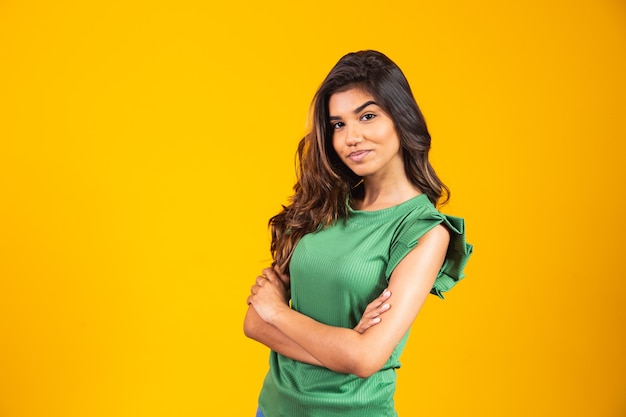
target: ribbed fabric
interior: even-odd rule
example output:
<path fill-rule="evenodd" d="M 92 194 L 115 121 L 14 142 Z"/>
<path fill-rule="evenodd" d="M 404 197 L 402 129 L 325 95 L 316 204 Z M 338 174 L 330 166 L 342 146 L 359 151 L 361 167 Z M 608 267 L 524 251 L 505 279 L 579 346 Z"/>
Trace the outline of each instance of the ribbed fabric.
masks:
<path fill-rule="evenodd" d="M 463 276 L 463 269 L 472 251 L 472 246 L 465 242 L 463 219 L 440 214 L 425 195 L 421 194 L 399 205 L 378 211 L 349 210 L 349 217 L 327 228 L 304 236 L 296 246 L 290 265 L 292 308 L 322 323 L 339 327 L 354 328 L 359 321 L 367 305 L 387 287 L 389 278 L 397 265 L 418 243 L 418 239 L 441 222 L 450 230 L 451 240 L 446 259 L 431 292 L 443 298 L 442 293 L 453 287 Z M 408 338 L 408 331 L 383 368 L 371 377 L 364 379 L 295 361 L 274 352 L 270 353 L 270 366 L 258 403 L 266 417 L 379 417 L 396 416 L 393 401 L 396 377 L 395 370 L 400 367 L 399 358 Z"/>

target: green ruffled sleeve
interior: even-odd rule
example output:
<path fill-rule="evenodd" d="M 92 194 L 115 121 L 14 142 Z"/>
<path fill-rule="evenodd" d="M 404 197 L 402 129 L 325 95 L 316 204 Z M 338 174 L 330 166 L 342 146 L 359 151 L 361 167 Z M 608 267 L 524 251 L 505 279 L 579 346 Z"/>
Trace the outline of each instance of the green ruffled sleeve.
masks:
<path fill-rule="evenodd" d="M 430 230 L 440 223 L 446 226 L 450 233 L 450 241 L 446 257 L 430 292 L 444 299 L 443 292 L 449 291 L 453 286 L 465 276 L 464 269 L 473 250 L 473 246 L 466 241 L 464 220 L 461 218 L 442 214 L 437 211 L 428 211 L 419 213 L 414 213 L 406 218 L 397 229 L 390 249 L 389 262 L 387 266 L 386 275 L 388 280 L 395 268 L 406 255 L 417 245 L 420 238 Z"/>
<path fill-rule="evenodd" d="M 465 276 L 464 269 L 473 250 L 473 246 L 466 242 L 464 219 L 457 217 L 444 215 L 444 223 L 450 231 L 451 239 L 443 266 L 440 270 L 433 287 L 430 292 L 444 299 L 442 292 L 448 291 L 460 280 Z"/>

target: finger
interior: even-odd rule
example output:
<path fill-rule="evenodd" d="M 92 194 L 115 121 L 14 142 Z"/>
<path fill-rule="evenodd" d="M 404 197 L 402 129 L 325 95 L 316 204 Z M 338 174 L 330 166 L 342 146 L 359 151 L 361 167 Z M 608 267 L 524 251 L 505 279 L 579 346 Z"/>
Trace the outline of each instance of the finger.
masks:
<path fill-rule="evenodd" d="M 266 276 L 262 275 L 258 276 L 257 275 L 256 281 L 256 285 L 261 286 L 267 281 L 269 281 L 269 280 Z"/>
<path fill-rule="evenodd" d="M 372 317 L 377 317 L 388 310 L 389 310 L 390 306 L 390 304 L 386 303 L 378 307 L 374 310 L 372 312 Z"/>
<path fill-rule="evenodd" d="M 390 293 L 387 294 L 383 294 L 369 304 L 368 304 L 364 313 L 364 315 L 365 315 L 374 311 L 384 305 L 386 300 L 390 297 Z"/>
<path fill-rule="evenodd" d="M 381 322 L 381 319 L 378 317 L 377 317 L 367 320 L 362 320 L 362 321 L 355 330 L 359 333 L 363 333 L 364 332 L 375 325 Z"/>
<path fill-rule="evenodd" d="M 368 307 L 376 308 L 380 306 L 391 296 L 391 292 L 387 289 L 385 289 L 379 296 L 368 305 Z"/>
<path fill-rule="evenodd" d="M 279 276 L 277 272 L 270 268 L 267 268 L 263 270 L 263 271 L 265 278 L 265 280 L 275 286 L 279 286 L 283 289 L 287 289 L 290 287 L 289 284 L 288 278 L 285 279 L 288 281 L 285 281 Z"/>
<path fill-rule="evenodd" d="M 382 305 L 370 308 L 365 311 L 362 320 L 365 321 L 374 319 L 378 317 L 385 312 L 391 308 L 391 304 L 387 303 L 382 304 Z"/>
<path fill-rule="evenodd" d="M 381 314 L 386 311 L 390 309 L 391 305 L 388 303 L 386 303 L 380 306 L 380 307 L 376 309 L 377 314 Z"/>
<path fill-rule="evenodd" d="M 388 299 L 391 295 L 391 292 L 387 289 L 385 289 L 377 299 L 377 300 L 384 301 Z"/>
<path fill-rule="evenodd" d="M 382 320 L 381 318 L 377 316 L 369 320 L 364 323 L 367 328 L 371 327 L 376 324 L 380 323 Z"/>
<path fill-rule="evenodd" d="M 262 273 L 267 279 L 271 281 L 278 278 L 278 276 L 276 272 L 273 268 L 268 267 L 268 268 L 263 269 Z"/>

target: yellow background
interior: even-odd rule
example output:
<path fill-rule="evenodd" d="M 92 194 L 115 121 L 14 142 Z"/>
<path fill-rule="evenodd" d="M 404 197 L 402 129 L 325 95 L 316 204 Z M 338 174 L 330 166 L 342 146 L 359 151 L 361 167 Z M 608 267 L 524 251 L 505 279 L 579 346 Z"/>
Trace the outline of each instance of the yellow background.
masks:
<path fill-rule="evenodd" d="M 452 202 L 442 210 L 466 218 L 469 239 L 476 249 L 464 280 L 442 301 L 431 298 L 415 323 L 399 376 L 396 405 L 401 416 L 575 416 L 616 417 L 626 415 L 626 274 L 624 268 L 626 129 L 626 5 L 620 0 L 577 1 L 475 2 L 273 2 L 0 0 L 0 417 L 48 416 L 252 416 L 267 363 L 267 350 L 242 336 L 245 299 L 254 276 L 269 262 L 267 220 L 291 194 L 295 145 L 304 132 L 310 98 L 330 68 L 346 51 L 380 49 L 398 63 L 408 77 L 434 137 L 432 159 L 437 171 L 452 190 Z"/>

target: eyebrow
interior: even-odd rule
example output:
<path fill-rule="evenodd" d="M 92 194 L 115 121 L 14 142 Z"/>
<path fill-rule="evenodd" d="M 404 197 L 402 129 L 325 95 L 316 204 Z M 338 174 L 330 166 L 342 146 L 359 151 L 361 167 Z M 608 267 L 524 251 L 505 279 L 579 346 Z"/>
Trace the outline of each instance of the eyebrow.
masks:
<path fill-rule="evenodd" d="M 378 104 L 374 101 L 370 100 L 361 105 L 354 110 L 353 113 L 356 114 L 360 112 L 370 105 L 376 105 Z M 333 120 L 337 120 L 341 119 L 340 117 L 336 116 L 331 116 L 328 118 L 332 121 Z"/>

